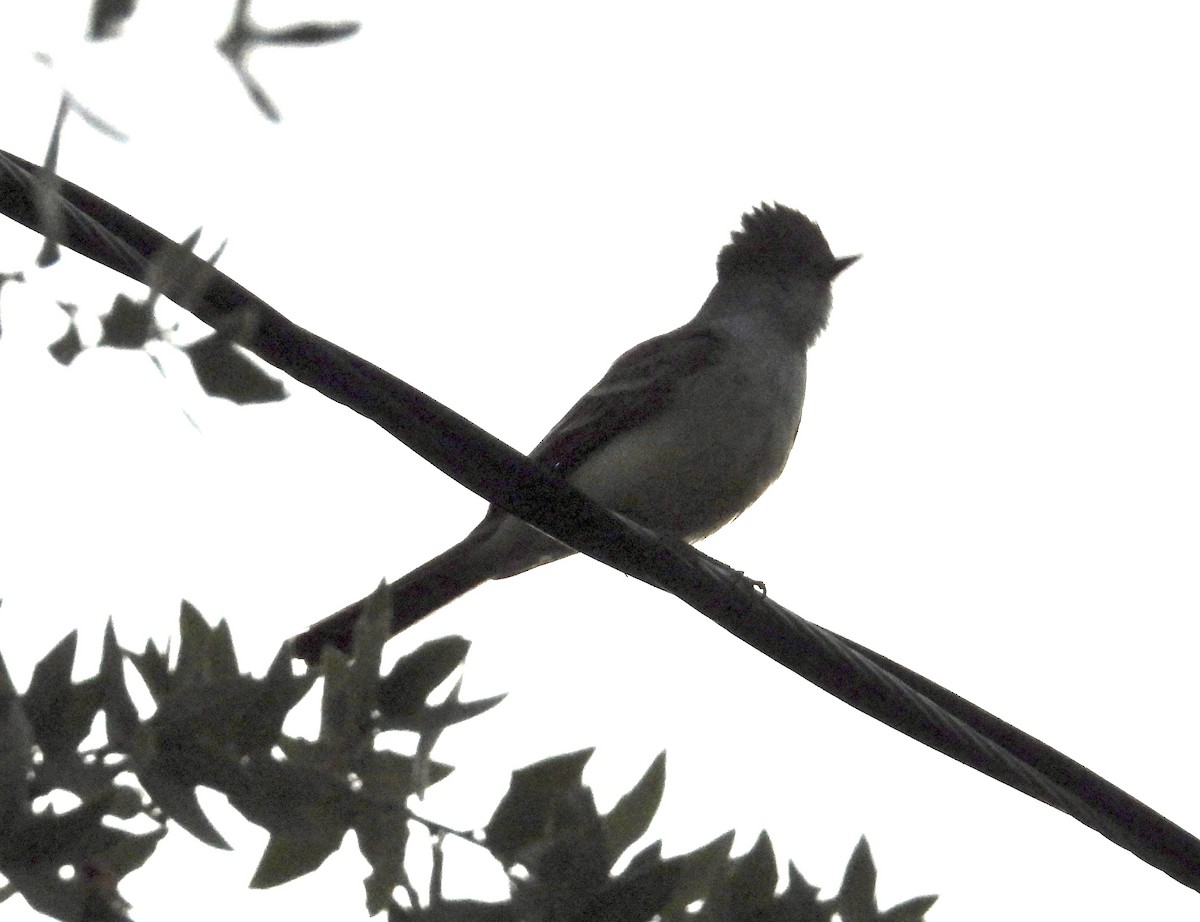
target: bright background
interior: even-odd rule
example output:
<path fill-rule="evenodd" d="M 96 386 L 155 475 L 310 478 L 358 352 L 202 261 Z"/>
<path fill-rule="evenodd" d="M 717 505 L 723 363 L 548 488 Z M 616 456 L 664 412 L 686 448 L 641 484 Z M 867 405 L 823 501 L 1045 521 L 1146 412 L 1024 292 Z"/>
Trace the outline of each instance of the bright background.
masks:
<path fill-rule="evenodd" d="M 120 146 L 72 119 L 64 139 L 60 171 L 177 238 L 204 224 L 203 253 L 229 237 L 221 267 L 292 318 L 395 372 L 516 446 L 528 449 L 623 348 L 687 320 L 714 282 L 713 260 L 744 210 L 763 200 L 792 204 L 819 221 L 836 253 L 866 255 L 836 283 L 832 324 L 811 353 L 807 411 L 791 466 L 763 500 L 703 548 L 765 583 L 777 601 L 920 671 L 1058 747 L 1198 833 L 1193 716 L 1200 461 L 1197 272 L 1200 149 L 1192 115 L 1200 72 L 1186 3 L 644 4 L 294 2 L 255 4 L 261 23 L 361 18 L 361 34 L 327 49 L 270 49 L 250 63 L 285 115 L 278 126 L 261 119 L 210 44 L 224 31 L 229 5 L 143 1 L 121 41 L 83 45 L 84 2 L 3 2 L 1 147 L 40 160 L 63 86 L 132 139 Z M 1199 898 L 1075 822 L 876 724 L 738 644 L 681 603 L 583 558 L 476 591 L 393 645 L 397 652 L 445 632 L 471 636 L 467 696 L 510 692 L 504 706 L 446 736 L 438 755 L 462 767 L 423 808 L 452 826 L 482 825 L 514 767 L 572 748 L 598 746 L 586 776 L 606 810 L 664 746 L 669 752 L 667 798 L 655 829 L 671 852 L 689 849 L 736 825 L 741 852 L 763 828 L 810 880 L 835 890 L 854 842 L 865 832 L 878 862 L 881 904 L 935 891 L 932 919 L 1191 918 Z M 203 397 L 181 369 L 166 382 L 143 356 L 90 353 L 63 371 L 42 350 L 66 322 L 49 301 L 73 299 L 96 311 L 132 285 L 73 258 L 4 293 L 0 366 L 2 651 L 18 679 L 70 628 L 82 629 L 81 664 L 95 666 L 104 619 L 111 614 L 126 647 L 171 635 L 181 595 L 231 625 L 245 664 L 261 672 L 284 637 L 459 539 L 484 505 L 368 424 L 297 386 L 286 404 L 242 410 Z M 210 919 L 216 913 L 357 917 L 365 868 L 349 845 L 317 874 L 275 892 L 244 890 L 265 837 L 209 798 L 218 825 L 243 851 L 217 854 L 176 831 L 125 889 L 138 918 Z M 1 271 L 35 251 L 38 239 L 6 222 L 0 228 Z"/>

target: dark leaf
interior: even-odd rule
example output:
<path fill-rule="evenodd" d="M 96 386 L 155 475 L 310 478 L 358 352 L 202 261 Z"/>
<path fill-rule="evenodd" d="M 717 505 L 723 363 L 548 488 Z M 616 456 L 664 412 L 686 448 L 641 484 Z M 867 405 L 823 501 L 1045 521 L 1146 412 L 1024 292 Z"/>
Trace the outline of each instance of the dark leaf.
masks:
<path fill-rule="evenodd" d="M 339 754 L 347 771 L 359 752 L 373 744 L 374 726 L 370 718 L 362 719 L 359 706 L 361 702 L 355 695 L 355 687 L 350 662 L 345 655 L 333 648 L 325 648 L 321 663 L 321 672 L 325 683 L 321 703 L 321 715 L 318 739 L 327 752 Z"/>
<path fill-rule="evenodd" d="M 591 791 L 580 784 L 563 785 L 552 804 L 550 814 L 539 838 L 528 842 L 515 854 L 515 860 L 530 872 L 514 889 L 514 903 L 522 917 L 557 919 L 573 919 L 599 899 L 610 885 L 602 824 Z"/>
<path fill-rule="evenodd" d="M 287 715 L 312 687 L 318 677 L 317 671 L 311 671 L 299 676 L 293 675 L 291 665 L 292 658 L 289 644 L 284 644 L 278 652 L 261 684 L 262 694 L 259 706 L 258 725 L 264 728 L 261 744 L 265 746 L 273 745 L 282 730 L 282 725 Z"/>
<path fill-rule="evenodd" d="M 60 182 L 56 174 L 63 126 L 69 107 L 67 94 L 63 93 L 43 164 L 47 172 L 41 175 L 38 185 L 38 212 L 44 239 L 35 263 L 40 269 L 56 264 L 62 254 L 57 242 L 64 222 L 62 201 L 59 194 Z"/>
<path fill-rule="evenodd" d="M 663 864 L 659 863 L 635 873 L 627 873 L 612 881 L 571 917 L 573 922 L 650 922 L 671 898 L 682 870 L 678 864 Z"/>
<path fill-rule="evenodd" d="M 214 629 L 210 637 L 207 652 L 211 674 L 215 677 L 234 677 L 239 675 L 238 662 L 232 639 L 231 633 L 227 623 L 221 619 Z"/>
<path fill-rule="evenodd" d="M 118 294 L 110 311 L 100 317 L 102 332 L 98 345 L 121 349 L 143 349 L 148 342 L 162 339 L 162 334 L 155 322 L 152 304 L 146 301 L 136 301 L 123 294 Z"/>
<path fill-rule="evenodd" d="M 897 904 L 880 915 L 881 922 L 924 922 L 926 913 L 936 902 L 939 897 L 932 895 L 927 896 L 915 897 Z"/>
<path fill-rule="evenodd" d="M 265 117 L 274 122 L 281 121 L 281 114 L 263 87 L 242 65 L 237 69 L 242 83 L 255 105 Z"/>
<path fill-rule="evenodd" d="M 353 654 L 350 660 L 333 650 L 323 661 L 325 686 L 321 709 L 321 724 L 318 739 L 338 751 L 355 752 L 372 745 L 375 731 L 374 718 L 382 648 L 389 635 L 388 628 L 391 618 L 387 585 L 382 583 L 379 588 L 368 600 L 362 617 L 358 619 L 353 631 Z"/>
<path fill-rule="evenodd" d="M 131 17 L 135 6 L 135 0 L 93 0 L 90 12 L 87 33 L 87 39 L 91 41 L 100 41 L 118 36 L 124 23 Z"/>
<path fill-rule="evenodd" d="M 214 333 L 186 346 L 182 350 L 190 360 L 200 385 L 211 396 L 227 399 L 240 405 L 281 401 L 286 398 L 287 392 L 283 384 L 269 375 L 221 333 Z"/>
<path fill-rule="evenodd" d="M 15 693 L 7 693 L 0 689 L 0 838 L 29 810 L 29 792 L 33 766 L 33 733 L 20 702 Z M 0 670 L 4 666 L 0 660 Z"/>
<path fill-rule="evenodd" d="M 314 45 L 323 44 L 344 39 L 353 35 L 360 30 L 360 23 L 354 22 L 322 23 L 321 22 L 305 23 L 270 31 L 260 30 L 255 37 L 260 43 L 276 45 Z"/>
<path fill-rule="evenodd" d="M 733 831 L 729 831 L 703 846 L 689 853 L 669 859 L 670 863 L 679 865 L 681 869 L 673 896 L 663 910 L 664 919 L 679 920 L 687 918 L 687 908 L 690 904 L 707 896 L 719 874 L 723 875 L 735 835 Z"/>
<path fill-rule="evenodd" d="M 197 799 L 194 786 L 181 782 L 174 777 L 174 773 L 162 769 L 169 764 L 169 760 L 156 760 L 148 766 L 142 768 L 138 773 L 139 780 L 156 805 L 169 817 L 202 842 L 216 848 L 225 849 L 231 848 L 204 813 Z"/>
<path fill-rule="evenodd" d="M 74 322 L 72 322 L 62 336 L 47 347 L 50 354 L 56 361 L 65 366 L 70 365 L 84 349 L 78 330 Z"/>
<path fill-rule="evenodd" d="M 270 838 L 250 883 L 251 888 L 264 889 L 284 884 L 315 870 L 340 846 L 342 836 L 309 836 L 295 837 L 276 832 Z"/>
<path fill-rule="evenodd" d="M 877 874 L 866 838 L 862 837 L 858 842 L 848 863 L 839 892 L 836 898 L 837 910 L 844 922 L 875 922 L 879 915 L 875 894 Z"/>
<path fill-rule="evenodd" d="M 258 757 L 244 765 L 238 788 L 229 793 L 230 803 L 251 821 L 273 833 L 302 837 L 309 836 L 324 840 L 335 838 L 339 841 L 355 820 L 361 800 L 352 789 L 349 774 L 341 767 L 339 758 L 318 743 L 283 737 L 278 744 L 288 758 Z"/>
<path fill-rule="evenodd" d="M 371 873 L 365 880 L 368 915 L 374 915 L 386 908 L 392 900 L 392 894 L 396 887 L 407 881 L 403 863 L 408 835 L 408 813 L 400 806 L 390 808 L 382 807 L 363 811 L 355 825 L 355 829 L 360 851 L 371 867 Z"/>
<path fill-rule="evenodd" d="M 833 912 L 831 903 L 822 904 L 818 899 L 819 888 L 808 883 L 793 864 L 789 863 L 788 870 L 788 883 L 784 893 L 778 897 L 777 902 L 785 918 L 800 920 L 817 919 L 827 919 Z"/>
<path fill-rule="evenodd" d="M 126 656 L 133 664 L 156 702 L 161 701 L 170 690 L 173 682 L 170 672 L 168 658 L 165 652 L 160 652 L 153 640 L 148 640 L 144 652 L 140 654 L 127 652 Z"/>
<path fill-rule="evenodd" d="M 403 721 L 407 718 L 414 718 L 423 711 L 428 696 L 464 661 L 471 643 L 460 636 L 450 636 L 427 642 L 414 651 L 400 658 L 389 673 L 380 683 L 378 691 L 380 711 L 386 717 L 394 721 L 388 724 L 392 729 L 414 728 Z"/>
<path fill-rule="evenodd" d="M 103 707 L 106 719 L 106 730 L 110 745 L 126 752 L 141 722 L 127 688 L 123 668 L 123 657 L 117 642 L 111 618 L 106 627 L 99 678 L 103 694 Z"/>
<path fill-rule="evenodd" d="M 77 632 L 73 631 L 65 637 L 35 666 L 28 688 L 23 698 L 25 711 L 33 728 L 36 740 L 44 753 L 58 753 L 75 750 L 86 735 L 96 712 L 95 696 L 83 707 L 76 707 L 76 690 L 71 678 L 77 644 Z"/>
<path fill-rule="evenodd" d="M 577 752 L 556 756 L 514 771 L 510 785 L 485 829 L 488 848 L 505 864 L 515 863 L 524 849 L 542 838 L 558 804 L 573 791 L 582 789 L 582 771 L 594 750 L 588 749 Z"/>
<path fill-rule="evenodd" d="M 165 825 L 151 832 L 143 834 L 134 834 L 115 829 L 118 835 L 114 844 L 97 857 L 105 872 L 114 876 L 119 880 L 131 872 L 143 866 L 168 830 Z"/>
<path fill-rule="evenodd" d="M 763 906 L 771 904 L 778 879 L 775 855 L 766 832 L 760 834 L 750 851 L 734 861 L 728 881 L 729 896 L 731 904 L 740 908 Z"/>
<path fill-rule="evenodd" d="M 645 834 L 661 802 L 666 778 L 666 752 L 660 754 L 633 788 L 621 798 L 604 819 L 608 854 L 610 868 L 624 852 Z"/>

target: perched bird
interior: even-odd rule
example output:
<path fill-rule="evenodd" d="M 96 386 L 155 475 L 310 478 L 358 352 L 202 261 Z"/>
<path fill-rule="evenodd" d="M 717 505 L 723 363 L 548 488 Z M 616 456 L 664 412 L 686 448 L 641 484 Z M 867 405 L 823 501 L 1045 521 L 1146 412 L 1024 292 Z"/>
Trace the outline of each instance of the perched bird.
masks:
<path fill-rule="evenodd" d="M 834 257 L 818 225 L 793 208 L 765 204 L 742 216 L 742 226 L 717 256 L 717 283 L 695 317 L 677 329 L 641 343 L 619 357 L 530 454 L 594 500 L 658 532 L 693 542 L 724 526 L 754 502 L 783 470 L 798 431 L 805 392 L 807 351 L 827 323 L 831 305 L 831 281 L 859 257 Z M 576 552 L 498 507 L 492 507 L 481 523 L 460 542 L 390 585 L 394 634 L 488 580 L 509 577 Z M 313 662 L 327 643 L 346 648 L 365 599 L 316 624 L 294 640 L 297 655 Z"/>

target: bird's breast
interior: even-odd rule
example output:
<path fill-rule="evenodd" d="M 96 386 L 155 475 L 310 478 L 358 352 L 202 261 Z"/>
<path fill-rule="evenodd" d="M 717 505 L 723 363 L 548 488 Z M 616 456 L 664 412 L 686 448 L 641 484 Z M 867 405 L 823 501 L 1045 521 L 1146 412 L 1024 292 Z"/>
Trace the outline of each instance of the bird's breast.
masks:
<path fill-rule="evenodd" d="M 659 413 L 629 431 L 616 436 L 584 462 L 568 479 L 591 497 L 649 527 L 694 541 L 718 529 L 752 504 L 783 470 L 799 425 L 804 394 L 805 364 L 803 352 L 774 355 L 760 353 L 733 355 L 681 381 Z"/>

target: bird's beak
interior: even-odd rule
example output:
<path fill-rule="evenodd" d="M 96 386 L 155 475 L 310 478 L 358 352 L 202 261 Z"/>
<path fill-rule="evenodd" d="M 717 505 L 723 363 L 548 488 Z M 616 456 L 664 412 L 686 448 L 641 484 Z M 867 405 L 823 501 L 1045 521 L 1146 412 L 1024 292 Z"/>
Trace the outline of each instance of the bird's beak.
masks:
<path fill-rule="evenodd" d="M 827 266 L 826 275 L 830 282 L 842 272 L 861 258 L 861 254 L 852 256 L 836 258 L 831 261 Z"/>

